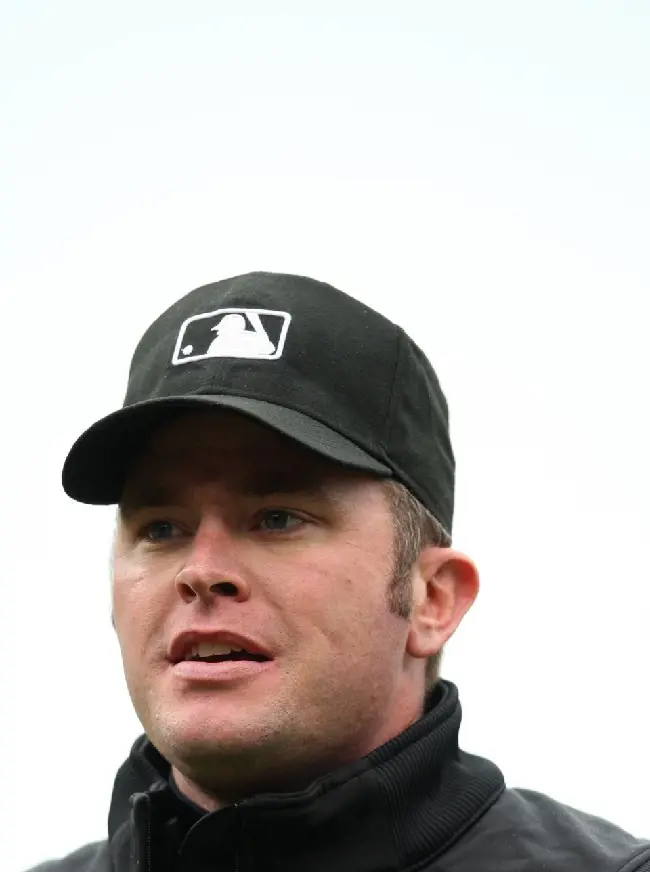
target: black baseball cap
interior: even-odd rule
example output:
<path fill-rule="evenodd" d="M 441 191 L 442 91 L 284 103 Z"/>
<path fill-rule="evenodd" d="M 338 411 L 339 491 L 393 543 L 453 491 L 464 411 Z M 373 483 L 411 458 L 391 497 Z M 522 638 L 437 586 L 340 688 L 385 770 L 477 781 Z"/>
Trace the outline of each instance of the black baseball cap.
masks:
<path fill-rule="evenodd" d="M 345 466 L 402 482 L 451 534 L 452 529 L 455 463 L 449 435 L 447 403 L 430 362 L 404 330 L 361 302 L 326 283 L 296 275 L 254 272 L 198 287 L 177 301 L 154 321 L 138 343 L 132 359 L 123 407 L 93 424 L 74 443 L 64 463 L 62 479 L 65 492 L 78 502 L 101 505 L 118 504 L 129 467 L 153 428 L 182 411 L 213 406 L 235 410 L 261 422 L 323 456 Z"/>

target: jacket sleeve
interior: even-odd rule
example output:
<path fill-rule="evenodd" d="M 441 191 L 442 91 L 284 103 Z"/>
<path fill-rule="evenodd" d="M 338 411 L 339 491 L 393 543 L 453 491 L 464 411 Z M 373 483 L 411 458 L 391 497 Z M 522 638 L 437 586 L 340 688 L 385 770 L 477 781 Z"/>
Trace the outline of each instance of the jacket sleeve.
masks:
<path fill-rule="evenodd" d="M 28 872 L 111 872 L 110 860 L 107 840 L 88 844 L 63 858 L 47 861 L 31 868 Z"/>

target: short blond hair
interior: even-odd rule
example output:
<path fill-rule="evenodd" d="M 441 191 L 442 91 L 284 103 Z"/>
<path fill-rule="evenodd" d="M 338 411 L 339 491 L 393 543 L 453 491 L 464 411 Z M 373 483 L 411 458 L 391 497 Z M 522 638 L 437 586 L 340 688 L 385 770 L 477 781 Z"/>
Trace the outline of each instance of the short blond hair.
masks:
<path fill-rule="evenodd" d="M 411 614 L 412 600 L 411 571 L 423 547 L 430 545 L 441 547 L 450 547 L 452 539 L 450 535 L 430 511 L 403 485 L 393 480 L 388 480 L 384 485 L 389 503 L 394 526 L 394 551 L 393 574 L 389 591 L 389 604 L 392 612 L 404 618 L 409 618 Z M 428 658 L 426 668 L 425 688 L 428 693 L 437 683 L 440 677 L 440 669 L 443 653 L 442 647 L 436 654 Z"/>

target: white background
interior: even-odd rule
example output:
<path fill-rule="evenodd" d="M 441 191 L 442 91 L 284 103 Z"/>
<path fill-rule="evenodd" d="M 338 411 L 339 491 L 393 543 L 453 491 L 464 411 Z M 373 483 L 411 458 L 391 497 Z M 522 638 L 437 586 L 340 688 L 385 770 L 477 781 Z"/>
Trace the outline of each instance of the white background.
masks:
<path fill-rule="evenodd" d="M 483 583 L 478 600 L 448 648 L 442 675 L 458 684 L 464 709 L 461 745 L 500 764 L 510 786 L 529 787 L 611 820 L 638 835 L 650 836 L 648 488 L 648 350 L 650 190 L 650 7 L 645 1 L 379 2 L 125 2 L 6 0 L 0 8 L 0 256 L 2 347 L 0 489 L 2 712 L 0 722 L 0 869 L 15 872 L 104 836 L 113 776 L 140 728 L 131 709 L 109 620 L 108 557 L 114 510 L 76 505 L 60 490 L 60 464 L 83 428 L 121 404 L 131 349 L 151 319 L 192 287 L 252 269 L 298 272 L 334 283 L 401 323 L 429 354 L 450 401 L 458 473 L 455 543 L 477 560 Z"/>

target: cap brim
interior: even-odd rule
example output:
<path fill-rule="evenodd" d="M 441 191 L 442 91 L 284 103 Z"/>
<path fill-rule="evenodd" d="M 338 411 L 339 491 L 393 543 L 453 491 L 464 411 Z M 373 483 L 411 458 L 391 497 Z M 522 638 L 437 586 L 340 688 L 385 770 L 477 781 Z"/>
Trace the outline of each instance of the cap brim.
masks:
<path fill-rule="evenodd" d="M 162 424 L 180 412 L 198 408 L 215 407 L 228 408 L 244 414 L 270 427 L 324 457 L 350 468 L 368 472 L 384 477 L 391 477 L 393 473 L 390 468 L 329 427 L 299 412 L 257 399 L 225 395 L 203 395 L 190 397 L 170 397 L 144 401 L 119 410 L 95 423 L 76 440 L 65 461 L 62 474 L 63 488 L 70 497 L 82 503 L 108 506 L 119 502 L 127 473 L 136 454 L 153 428 Z"/>

